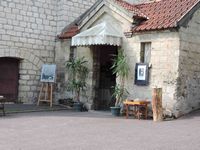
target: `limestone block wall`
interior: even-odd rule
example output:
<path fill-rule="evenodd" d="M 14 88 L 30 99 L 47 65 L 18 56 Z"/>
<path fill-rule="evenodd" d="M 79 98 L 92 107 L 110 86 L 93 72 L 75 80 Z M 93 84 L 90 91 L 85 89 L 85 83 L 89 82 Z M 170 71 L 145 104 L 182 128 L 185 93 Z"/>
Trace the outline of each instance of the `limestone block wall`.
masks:
<path fill-rule="evenodd" d="M 57 6 L 58 4 L 57 11 L 57 34 L 59 34 L 65 26 L 69 25 L 71 23 L 81 15 L 94 4 L 96 0 L 58 0 Z M 65 82 L 67 79 L 67 74 L 65 68 L 64 63 L 69 59 L 70 51 L 71 40 L 69 39 L 65 40 L 58 40 L 56 41 L 55 56 L 55 62 L 57 65 L 57 83 L 55 95 L 55 100 L 72 97 L 70 96 L 72 95 L 68 92 L 66 90 L 64 87 L 65 86 Z"/>
<path fill-rule="evenodd" d="M 19 93 L 18 100 L 28 103 L 31 103 L 36 100 L 39 83 L 39 78 L 42 63 L 50 63 L 54 62 L 54 53 L 56 30 L 56 1 L 52 0 L 34 0 L 36 1 L 28 0 L 0 0 L 0 5 L 0 57 L 13 57 L 20 58 L 20 65 L 19 90 L 18 88 Z"/>
<path fill-rule="evenodd" d="M 57 41 L 56 44 L 55 58 L 55 62 L 57 66 L 57 84 L 55 94 L 55 100 L 57 101 L 59 99 L 69 98 L 70 96 L 68 92 L 66 91 L 65 86 L 67 78 L 67 75 L 65 67 L 65 63 L 68 59 L 69 61 L 70 49 L 71 41 L 70 39 L 66 39 L 66 40 Z"/>
<path fill-rule="evenodd" d="M 94 45 L 96 46 L 78 47 L 77 50 L 77 57 L 81 57 L 84 56 L 88 61 L 88 66 L 90 70 L 90 71 L 87 84 L 87 94 L 81 97 L 81 100 L 86 103 L 86 107 L 89 109 L 93 109 L 94 105 L 96 89 L 97 88 L 96 84 L 98 81 L 98 80 L 95 76 L 95 70 L 94 66 L 95 60 L 93 59 L 98 59 L 93 57 L 98 57 L 96 53 L 96 47 L 99 45 Z M 93 26 L 94 26 L 102 22 L 106 21 L 113 24 L 115 28 L 119 29 L 119 31 L 123 31 L 123 27 L 125 30 L 129 29 L 130 25 L 130 23 L 127 19 L 123 18 L 120 14 L 120 11 L 117 13 L 112 10 L 111 10 L 106 7 L 104 7 L 98 11 L 81 29 L 81 33 L 82 32 Z"/>
<path fill-rule="evenodd" d="M 81 58 L 82 57 L 84 56 L 87 61 L 88 61 L 87 64 L 88 69 L 89 67 L 89 72 L 87 82 L 87 91 L 86 89 L 85 93 L 82 93 L 81 98 L 81 102 L 82 100 L 85 104 L 87 108 L 91 109 L 93 104 L 94 97 L 93 84 L 94 84 L 92 78 L 93 80 L 93 48 L 91 47 L 78 47 L 77 50 L 77 57 Z"/>
<path fill-rule="evenodd" d="M 152 32 L 140 34 L 136 34 L 131 38 L 125 38 L 124 36 L 122 48 L 124 49 L 127 56 L 128 61 L 130 69 L 129 77 L 126 81 L 125 85 L 129 92 L 129 98 L 149 99 L 150 101 L 152 98 L 152 88 L 157 87 L 161 87 L 163 90 L 163 108 L 165 109 L 165 113 L 170 114 L 174 113 L 174 105 L 177 101 L 175 96 L 176 94 L 178 73 L 179 57 L 179 47 L 180 45 L 178 32 L 174 31 L 175 32 L 167 31 L 162 31 L 158 32 Z M 149 71 L 150 75 L 149 86 L 138 86 L 134 84 L 135 78 L 135 64 L 140 61 L 141 42 L 151 42 L 152 47 L 151 52 L 151 64 L 152 66 Z M 91 69 L 88 84 L 89 90 L 88 88 L 87 98 L 83 99 L 88 105 L 93 105 L 94 95 L 94 89 L 92 89 L 94 82 L 92 78 L 93 72 L 93 65 L 92 67 L 93 59 L 93 48 L 91 47 L 85 48 L 80 46 L 77 50 L 77 56 L 85 56 L 89 61 L 89 68 Z M 87 107 L 90 108 L 92 107 Z"/>
<path fill-rule="evenodd" d="M 125 84 L 130 94 L 129 95 L 130 98 L 148 99 L 151 100 L 152 98 L 152 87 L 159 87 L 163 88 L 163 106 L 168 113 L 172 113 L 174 111 L 174 107 L 173 107 L 176 102 L 175 96 L 176 90 L 176 86 L 178 75 L 179 56 L 179 52 L 180 44 L 179 35 L 177 31 L 173 31 L 165 30 L 167 31 L 143 32 L 145 33 L 135 34 L 130 38 L 123 37 L 123 43 L 122 48 L 125 50 L 130 68 L 130 74 L 128 79 Z M 150 77 L 148 86 L 138 86 L 134 84 L 135 78 L 135 64 L 140 61 L 141 42 L 151 42 L 151 64 L 150 73 L 149 77 Z M 121 16 L 119 12 L 113 12 L 105 8 L 100 10 L 92 19 L 91 18 L 85 26 L 84 24 L 83 30 L 87 29 L 88 26 L 97 24 L 103 21 L 108 20 L 118 25 L 118 29 L 122 31 L 127 31 L 130 27 L 131 23 L 123 17 Z M 102 13 L 102 11 L 106 11 L 106 13 Z M 88 53 L 92 53 L 89 50 Z"/>
<path fill-rule="evenodd" d="M 58 17 L 57 32 L 60 33 L 60 32 L 64 27 L 72 22 L 78 17 L 81 15 L 94 4 L 97 0 L 58 0 L 58 9 L 57 7 L 58 13 Z"/>
<path fill-rule="evenodd" d="M 176 85 L 178 76 L 179 54 L 179 50 L 180 44 L 179 35 L 177 31 L 170 31 L 166 30 L 168 31 L 148 32 L 139 34 L 135 34 L 130 38 L 123 37 L 123 43 L 122 48 L 125 50 L 130 68 L 130 74 L 128 79 L 125 84 L 130 94 L 129 97 L 132 98 L 148 99 L 151 100 L 152 98 L 152 87 L 159 87 L 163 88 L 163 106 L 165 110 L 171 113 L 173 112 L 174 107 L 173 107 L 176 102 L 175 96 L 176 92 Z M 141 42 L 151 42 L 151 64 L 152 66 L 150 70 L 150 82 L 148 86 L 138 86 L 134 84 L 135 76 L 135 64 L 140 61 Z M 97 24 L 103 20 L 111 20 L 115 24 L 121 24 L 117 27 L 121 28 L 118 30 L 126 31 L 130 26 L 130 22 L 121 16 L 109 11 L 106 13 L 102 13 L 99 10 L 98 13 L 83 27 L 83 31 L 87 29 L 86 27 Z M 92 47 L 85 48 L 81 47 L 77 49 L 77 54 L 81 56 L 86 56 L 91 63 L 93 63 L 93 51 Z M 94 96 L 94 89 L 92 89 L 94 82 L 92 77 L 93 71 L 92 72 L 93 66 L 89 65 L 91 69 L 91 75 L 88 82 L 89 86 L 88 95 L 89 96 L 87 102 L 92 105 Z"/>
<path fill-rule="evenodd" d="M 180 58 L 179 67 L 180 65 L 179 72 L 179 77 L 177 86 L 177 100 L 176 109 L 180 111 L 180 115 L 184 113 L 187 113 L 191 111 L 200 107 L 200 35 L 199 30 L 200 32 L 200 25 L 199 27 L 200 21 L 200 10 L 198 10 L 193 16 L 192 18 L 186 26 L 187 27 L 181 27 L 180 32 Z"/>
<path fill-rule="evenodd" d="M 38 94 L 39 81 L 40 75 L 41 67 L 43 63 L 52 63 L 59 62 L 63 57 L 63 53 L 56 56 L 56 62 L 55 59 L 55 46 L 60 45 L 55 42 L 57 33 L 58 35 L 64 27 L 75 19 L 94 3 L 94 0 L 33 0 L 0 0 L 0 57 L 13 57 L 20 58 L 20 67 L 19 90 L 18 88 L 19 94 L 18 99 L 23 102 L 30 103 L 36 101 Z M 58 63 L 58 72 L 61 70 L 59 64 L 62 63 Z"/>
<path fill-rule="evenodd" d="M 175 96 L 176 90 L 176 84 L 178 76 L 179 54 L 179 36 L 178 32 L 174 31 L 175 32 L 167 31 L 160 31 L 158 32 L 149 32 L 138 34 L 134 34 L 132 38 L 124 39 L 123 47 L 128 57 L 128 61 L 130 66 L 130 75 L 126 83 L 127 88 L 130 94 L 130 98 L 148 99 L 151 100 L 152 98 L 152 88 L 159 87 L 163 89 L 163 107 L 167 113 L 172 113 L 174 110 L 173 106 L 176 102 Z M 149 70 L 149 86 L 139 86 L 134 84 L 135 76 L 135 63 L 140 62 L 140 58 L 141 42 L 151 42 L 151 62 L 150 60 L 151 67 Z"/>

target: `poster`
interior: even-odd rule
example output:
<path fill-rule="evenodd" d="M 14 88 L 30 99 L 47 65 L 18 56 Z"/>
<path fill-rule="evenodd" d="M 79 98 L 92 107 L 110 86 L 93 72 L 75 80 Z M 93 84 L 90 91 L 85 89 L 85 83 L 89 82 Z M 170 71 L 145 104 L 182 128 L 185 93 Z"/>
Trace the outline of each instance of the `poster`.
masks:
<path fill-rule="evenodd" d="M 149 71 L 148 64 L 146 63 L 136 63 L 135 72 L 135 84 L 138 85 L 148 85 L 149 79 Z"/>
<path fill-rule="evenodd" d="M 39 81 L 44 82 L 55 82 L 56 74 L 56 65 L 54 64 L 43 64 L 41 74 L 41 80 Z"/>
<path fill-rule="evenodd" d="M 145 80 L 146 76 L 146 65 L 139 65 L 138 67 L 137 76 L 137 80 Z"/>

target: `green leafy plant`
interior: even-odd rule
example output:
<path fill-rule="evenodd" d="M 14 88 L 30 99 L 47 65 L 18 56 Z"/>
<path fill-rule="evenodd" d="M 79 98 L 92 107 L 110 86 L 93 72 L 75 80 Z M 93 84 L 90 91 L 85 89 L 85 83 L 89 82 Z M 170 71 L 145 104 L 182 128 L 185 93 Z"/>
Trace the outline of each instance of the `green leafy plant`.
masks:
<path fill-rule="evenodd" d="M 80 58 L 74 59 L 73 59 L 66 62 L 66 68 L 69 74 L 68 85 L 69 86 L 67 86 L 70 91 L 71 89 L 74 94 L 75 92 L 74 101 L 81 103 L 80 102 L 80 94 L 82 90 L 83 92 L 86 88 L 87 87 L 86 80 L 88 76 L 89 70 L 87 66 L 87 62 L 89 62 L 85 60 L 85 57 Z"/>
<path fill-rule="evenodd" d="M 119 55 L 115 56 L 115 58 L 113 62 L 113 64 L 111 68 L 113 72 L 113 74 L 116 74 L 119 79 L 119 83 L 115 85 L 113 95 L 116 99 L 115 104 L 115 106 L 119 106 L 122 102 L 123 100 L 123 96 L 128 93 L 127 89 L 125 87 L 125 79 L 128 78 L 129 72 L 130 71 L 129 66 L 127 62 L 126 55 L 125 55 L 123 50 L 121 49 L 118 50 L 118 54 Z"/>

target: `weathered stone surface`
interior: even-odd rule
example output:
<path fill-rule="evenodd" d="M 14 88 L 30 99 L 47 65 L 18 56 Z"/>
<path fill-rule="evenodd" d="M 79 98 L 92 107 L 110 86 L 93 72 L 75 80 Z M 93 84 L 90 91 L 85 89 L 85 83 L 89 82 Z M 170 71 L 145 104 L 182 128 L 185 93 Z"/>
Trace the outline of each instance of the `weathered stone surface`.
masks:
<path fill-rule="evenodd" d="M 165 114 L 177 117 L 200 107 L 200 58 L 200 51 L 199 47 L 200 35 L 199 31 L 200 29 L 199 22 L 200 24 L 200 11 L 197 11 L 193 16 L 186 28 L 182 27 L 179 31 L 175 30 L 174 31 L 170 30 L 149 32 L 141 33 L 136 33 L 130 38 L 123 38 L 123 43 L 122 48 L 125 50 L 130 68 L 130 75 L 125 84 L 130 94 L 131 98 L 147 99 L 152 100 L 152 88 L 159 87 L 163 89 L 163 100 L 162 104 L 164 109 Z M 149 69 L 150 77 L 148 86 L 138 86 L 134 84 L 135 76 L 135 63 L 140 62 L 140 58 L 141 42 L 151 42 L 151 68 Z M 101 9 L 90 19 L 88 19 L 86 24 L 81 29 L 83 31 L 92 26 L 99 23 L 99 22 L 108 20 L 115 24 L 119 24 L 120 30 L 125 31 L 131 26 L 131 23 L 124 19 L 122 15 L 118 15 L 113 12 L 111 13 L 107 10 L 105 14 Z M 61 43 L 57 43 L 57 47 L 60 48 L 57 54 L 57 60 L 68 60 L 70 47 L 69 46 L 70 41 L 62 41 Z M 76 52 L 76 56 L 80 57 L 85 56 L 92 65 L 94 56 L 92 48 L 79 47 Z M 89 85 L 87 93 L 89 97 L 87 100 L 83 99 L 86 102 L 92 107 L 94 100 L 94 94 L 95 82 L 91 75 L 89 79 Z M 62 50 L 66 50 L 67 57 L 62 56 Z M 92 75 L 93 66 L 89 65 Z"/>
<path fill-rule="evenodd" d="M 88 0 L 82 4 L 83 1 L 71 0 L 73 1 L 48 0 L 44 0 L 24 1 L 16 0 L 12 1 L 8 0 L 1 0 L 0 3 L 0 45 L 8 47 L 0 47 L 0 57 L 12 57 L 21 59 L 20 64 L 19 97 L 20 100 L 26 102 L 31 102 L 35 97 L 38 93 L 39 80 L 40 78 L 39 76 L 42 64 L 47 63 L 54 63 L 55 51 L 55 44 L 56 35 L 61 32 L 62 29 L 82 13 L 94 3 L 94 0 Z M 24 86 L 28 85 L 30 86 L 34 83 L 34 88 L 25 88 Z M 33 80 L 37 80 L 35 85 Z M 75 9 L 71 9 L 72 5 Z M 79 11 L 81 7 L 82 12 Z M 32 68 L 38 68 L 35 70 Z M 32 79 L 29 83 L 29 79 Z"/>
<path fill-rule="evenodd" d="M 46 0 L 24 1 L 16 0 L 12 1 L 8 0 L 0 0 L 0 57 L 9 57 L 20 58 L 19 100 L 26 102 L 30 102 L 37 98 L 39 88 L 40 72 L 42 64 L 47 63 L 57 63 L 58 82 L 55 95 L 56 99 L 61 98 L 72 96 L 63 89 L 67 76 L 65 72 L 64 62 L 69 59 L 70 47 L 70 40 L 56 41 L 56 36 L 65 26 L 69 24 L 93 4 L 97 0 Z M 199 108 L 200 104 L 200 58 L 199 44 L 200 38 L 199 27 L 200 19 L 200 11 L 196 11 L 186 28 L 182 27 L 179 32 L 175 31 L 146 32 L 145 34 L 136 34 L 131 38 L 124 38 L 122 48 L 124 48 L 128 58 L 128 62 L 131 68 L 130 75 L 125 84 L 130 93 L 130 97 L 137 98 L 144 98 L 151 99 L 152 88 L 156 86 L 163 88 L 163 106 L 166 112 L 176 116 L 186 113 L 194 109 Z M 134 85 L 135 73 L 135 63 L 140 61 L 140 56 L 141 42 L 151 42 L 152 49 L 151 52 L 151 61 L 152 67 L 150 70 L 150 81 L 149 86 L 138 86 Z M 99 11 L 93 18 L 81 29 L 84 30 L 93 25 L 97 24 L 103 20 L 109 20 L 116 24 L 120 24 L 119 28 L 123 31 L 127 31 L 130 27 L 131 23 L 120 14 L 119 10 L 116 14 L 112 11 L 106 9 L 108 14 L 103 14 L 103 11 Z M 82 100 L 86 102 L 88 107 L 92 107 L 94 95 L 93 67 L 93 52 L 88 48 L 79 48 L 75 51 L 75 55 L 79 57 L 84 56 L 88 58 L 90 71 L 89 80 L 89 85 L 87 94 L 88 96 Z"/>
<path fill-rule="evenodd" d="M 200 33 L 198 32 L 200 28 L 199 26 L 200 16 L 200 10 L 198 10 L 193 16 L 193 17 L 190 21 L 187 26 L 187 28 L 183 27 L 181 28 L 179 33 L 180 39 L 180 47 L 179 68 L 179 76 L 177 84 L 176 98 L 175 111 L 177 115 L 181 115 L 183 114 L 199 108 L 200 106 L 200 66 L 200 42 L 199 44 L 200 38 Z"/>

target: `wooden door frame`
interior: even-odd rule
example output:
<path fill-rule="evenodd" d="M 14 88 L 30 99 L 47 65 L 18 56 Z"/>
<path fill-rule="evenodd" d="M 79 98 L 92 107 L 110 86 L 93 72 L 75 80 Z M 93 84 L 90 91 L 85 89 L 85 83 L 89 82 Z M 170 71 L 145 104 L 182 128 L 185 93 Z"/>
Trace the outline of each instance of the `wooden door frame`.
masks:
<path fill-rule="evenodd" d="M 14 97 L 13 98 L 9 98 L 7 99 L 14 101 L 12 102 L 17 102 L 18 101 L 19 87 L 19 74 L 20 76 L 19 71 L 20 67 L 19 69 L 20 61 L 21 59 L 13 57 L 0 57 L 0 61 L 4 62 L 2 61 L 6 62 L 4 63 L 11 61 L 12 61 L 13 65 L 14 63 L 17 68 L 16 69 L 16 84 L 14 88 L 15 90 Z M 12 64 L 7 64 L 10 65 Z"/>

